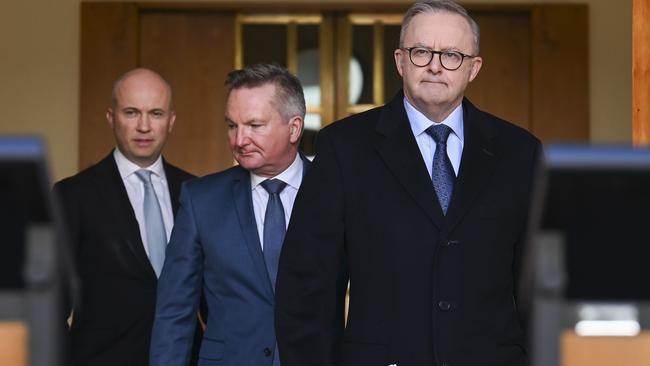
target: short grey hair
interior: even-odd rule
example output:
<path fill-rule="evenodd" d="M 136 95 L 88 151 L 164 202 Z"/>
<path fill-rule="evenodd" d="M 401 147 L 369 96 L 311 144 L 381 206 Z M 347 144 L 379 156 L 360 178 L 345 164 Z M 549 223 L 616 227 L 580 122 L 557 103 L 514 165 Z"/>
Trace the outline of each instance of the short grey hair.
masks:
<path fill-rule="evenodd" d="M 428 0 L 430 1 L 419 2 L 412 5 L 405 14 L 403 20 L 400 33 L 400 41 L 399 48 L 404 46 L 403 42 L 406 31 L 412 20 L 416 15 L 424 13 L 433 13 L 446 12 L 459 15 L 465 19 L 469 25 L 473 34 L 474 42 L 474 55 L 478 55 L 479 51 L 480 35 L 480 30 L 478 25 L 474 19 L 470 16 L 465 8 L 453 1 L 449 0 Z"/>
<path fill-rule="evenodd" d="M 274 85 L 276 89 L 274 100 L 275 106 L 280 114 L 287 120 L 295 116 L 299 116 L 304 119 L 306 111 L 304 93 L 299 80 L 296 76 L 290 73 L 287 69 L 276 64 L 261 63 L 238 70 L 233 71 L 228 74 L 225 82 L 229 94 L 233 89 L 246 88 L 252 88 L 270 84 Z"/>

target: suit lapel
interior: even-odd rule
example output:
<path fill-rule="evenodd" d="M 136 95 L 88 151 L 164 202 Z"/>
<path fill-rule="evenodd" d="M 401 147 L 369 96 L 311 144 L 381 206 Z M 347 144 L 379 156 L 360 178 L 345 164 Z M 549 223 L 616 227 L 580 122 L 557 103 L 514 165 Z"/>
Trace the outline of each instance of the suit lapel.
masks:
<path fill-rule="evenodd" d="M 175 170 L 171 168 L 167 162 L 163 158 L 163 164 L 168 185 L 170 195 L 170 199 L 172 207 L 172 211 L 175 218 L 178 209 L 180 204 L 179 201 L 180 191 L 182 183 L 182 179 L 176 174 Z"/>
<path fill-rule="evenodd" d="M 105 197 L 106 206 L 110 211 L 110 219 L 116 221 L 115 227 L 129 248 L 140 264 L 147 276 L 156 279 L 155 274 L 144 249 L 137 221 L 125 187 L 116 164 L 112 153 L 99 163 L 99 173 L 96 184 L 101 187 L 100 191 Z"/>
<path fill-rule="evenodd" d="M 443 227 L 444 221 L 444 216 L 439 204 L 424 162 L 410 127 L 403 104 L 403 94 L 399 93 L 392 101 L 383 108 L 376 129 L 377 134 L 376 149 L 388 168 L 416 203 L 439 229 Z"/>
<path fill-rule="evenodd" d="M 494 141 L 496 134 L 489 120 L 485 119 L 483 114 L 474 107 L 469 101 L 465 100 L 463 104 L 464 112 L 464 123 L 465 143 L 462 155 L 459 174 L 455 185 L 452 199 L 446 219 L 449 232 L 453 230 L 470 208 L 478 195 L 485 186 L 493 172 L 497 159 Z"/>
<path fill-rule="evenodd" d="M 272 298 L 274 295 L 273 287 L 267 271 L 260 242 L 253 210 L 251 186 L 249 173 L 241 167 L 233 182 L 233 197 L 237 213 L 246 245 L 260 279 L 260 283 L 264 284 L 264 288 L 267 290 L 267 294 Z"/>

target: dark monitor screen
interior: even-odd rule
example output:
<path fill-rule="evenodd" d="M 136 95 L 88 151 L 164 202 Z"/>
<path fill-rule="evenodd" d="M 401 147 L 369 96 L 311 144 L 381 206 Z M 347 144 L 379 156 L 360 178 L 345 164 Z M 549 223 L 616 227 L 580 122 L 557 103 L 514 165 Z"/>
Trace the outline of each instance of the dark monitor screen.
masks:
<path fill-rule="evenodd" d="M 4 290 L 19 289 L 24 287 L 23 270 L 25 259 L 25 252 L 26 230 L 29 225 L 50 223 L 51 219 L 49 197 L 49 183 L 44 160 L 44 148 L 41 140 L 36 138 L 16 138 L 0 137 L 0 227 L 2 251 L 0 258 L 0 289 Z"/>
<path fill-rule="evenodd" d="M 639 300 L 650 299 L 650 204 L 650 149 L 637 149 L 630 147 L 574 146 L 552 145 L 545 150 L 545 183 L 539 186 L 543 188 L 539 231 L 560 231 L 565 241 L 565 254 L 567 277 L 565 296 L 570 299 L 601 300 Z"/>

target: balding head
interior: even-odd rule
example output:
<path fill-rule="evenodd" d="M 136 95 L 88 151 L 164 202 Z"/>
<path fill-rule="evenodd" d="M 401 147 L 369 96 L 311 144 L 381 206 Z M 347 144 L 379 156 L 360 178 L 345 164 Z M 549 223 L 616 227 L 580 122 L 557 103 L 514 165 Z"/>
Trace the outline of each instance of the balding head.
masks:
<path fill-rule="evenodd" d="M 169 84 L 158 74 L 151 70 L 140 68 L 129 71 L 122 76 L 113 84 L 112 99 L 112 106 L 107 110 L 106 115 L 108 122 L 114 133 L 118 149 L 128 159 L 139 166 L 145 168 L 154 163 L 159 157 L 168 135 L 172 130 L 175 119 L 172 103 L 172 92 Z"/>
<path fill-rule="evenodd" d="M 150 85 L 155 85 L 157 84 L 163 88 L 169 99 L 169 103 L 168 106 L 170 111 L 173 111 L 173 105 L 172 90 L 170 84 L 159 74 L 152 70 L 145 68 L 136 68 L 125 73 L 116 80 L 113 84 L 111 100 L 111 105 L 114 109 L 118 103 L 118 96 L 124 83 L 131 84 L 141 84 L 146 83 Z"/>

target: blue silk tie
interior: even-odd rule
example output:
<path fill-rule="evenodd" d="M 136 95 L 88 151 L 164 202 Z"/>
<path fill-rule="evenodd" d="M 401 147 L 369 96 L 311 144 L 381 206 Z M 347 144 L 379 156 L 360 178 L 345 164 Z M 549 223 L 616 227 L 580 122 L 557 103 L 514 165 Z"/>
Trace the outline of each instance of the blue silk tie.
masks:
<path fill-rule="evenodd" d="M 161 209 L 151 179 L 152 172 L 147 170 L 142 169 L 135 172 L 138 177 L 144 184 L 144 196 L 143 209 L 145 224 L 149 258 L 151 264 L 157 277 L 159 277 L 164 263 L 167 240 Z"/>
<path fill-rule="evenodd" d="M 273 287 L 275 287 L 280 254 L 286 230 L 285 214 L 283 206 L 279 196 L 280 192 L 286 187 L 286 183 L 276 179 L 262 181 L 261 185 L 269 194 L 265 215 L 263 235 L 263 252 L 266 265 Z M 278 348 L 276 344 L 273 354 L 273 366 L 280 366 Z"/>
<path fill-rule="evenodd" d="M 267 269 L 273 286 L 275 287 L 279 258 L 286 230 L 285 213 L 279 194 L 285 188 L 286 183 L 276 179 L 272 179 L 261 182 L 262 187 L 268 192 L 269 196 L 265 214 L 263 237 L 263 251 Z"/>
<path fill-rule="evenodd" d="M 441 207 L 444 214 L 446 214 L 452 197 L 455 179 L 453 167 L 447 155 L 447 139 L 452 130 L 451 128 L 443 124 L 430 126 L 426 131 L 436 142 L 436 149 L 434 155 L 432 167 L 432 182 Z"/>

